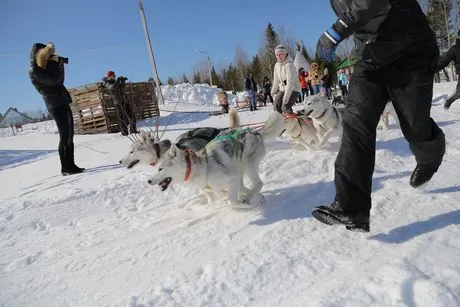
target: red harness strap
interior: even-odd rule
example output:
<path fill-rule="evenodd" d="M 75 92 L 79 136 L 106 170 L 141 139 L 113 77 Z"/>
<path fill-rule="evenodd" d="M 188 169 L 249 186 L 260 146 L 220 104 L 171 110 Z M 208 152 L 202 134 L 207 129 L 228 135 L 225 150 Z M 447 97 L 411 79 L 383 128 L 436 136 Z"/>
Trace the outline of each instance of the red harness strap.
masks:
<path fill-rule="evenodd" d="M 184 181 L 187 181 L 190 177 L 192 169 L 191 168 L 191 159 L 190 155 L 194 153 L 190 152 L 192 151 L 187 149 L 186 151 L 185 149 L 185 155 L 186 167 L 186 171 L 184 179 Z"/>

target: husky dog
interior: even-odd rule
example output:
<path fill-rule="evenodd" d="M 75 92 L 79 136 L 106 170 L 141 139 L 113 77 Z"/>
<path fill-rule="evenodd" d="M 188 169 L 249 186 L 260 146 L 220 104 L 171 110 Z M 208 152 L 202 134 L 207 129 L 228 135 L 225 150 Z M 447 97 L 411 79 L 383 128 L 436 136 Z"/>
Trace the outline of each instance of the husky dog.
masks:
<path fill-rule="evenodd" d="M 287 135 L 291 139 L 295 145 L 299 145 L 303 146 L 307 150 L 316 145 L 319 141 L 317 136 L 316 129 L 311 118 L 307 117 L 303 114 L 299 112 L 298 114 L 289 114 L 284 116 L 284 123 L 285 129 L 283 133 Z"/>
<path fill-rule="evenodd" d="M 390 100 L 386 105 L 384 110 L 381 116 L 379 124 L 380 123 L 385 131 L 389 129 L 389 116 L 393 117 L 397 125 L 398 126 L 399 126 L 399 122 L 398 117 L 394 108 L 394 107 Z"/>
<path fill-rule="evenodd" d="M 166 190 L 171 183 L 187 182 L 199 187 L 208 187 L 212 189 L 219 189 L 223 186 L 228 187 L 228 200 L 236 207 L 246 207 L 253 202 L 254 198 L 260 194 L 263 184 L 259 176 L 259 165 L 266 152 L 264 141 L 279 136 L 284 128 L 283 117 L 277 112 L 273 112 L 258 131 L 250 128 L 229 130 L 221 134 L 207 145 L 202 151 L 196 152 L 186 149 L 182 149 L 172 143 L 169 152 L 156 164 L 156 174 L 147 181 L 152 185 L 160 185 L 161 190 Z M 244 188 L 242 178 L 246 174 L 251 183 L 251 189 Z"/>
<path fill-rule="evenodd" d="M 322 147 L 329 138 L 334 135 L 338 135 L 341 136 L 342 132 L 342 117 L 340 111 L 333 107 L 328 100 L 324 96 L 318 95 L 308 96 L 305 100 L 305 115 L 310 117 L 312 119 L 314 127 L 316 128 L 317 137 L 319 141 L 316 147 Z"/>
<path fill-rule="evenodd" d="M 158 142 L 152 133 L 141 131 L 139 138 L 130 147 L 129 152 L 118 162 L 128 169 L 141 164 L 154 166 L 159 159 L 171 148 L 171 140 L 165 140 Z M 198 151 L 202 149 L 213 139 L 219 134 L 230 128 L 223 128 L 204 127 L 200 128 L 196 128 L 180 135 L 175 141 L 177 146 L 182 149 L 190 149 L 194 151 Z M 236 109 L 230 109 L 229 116 L 231 128 L 235 128 L 240 126 L 239 118 Z"/>

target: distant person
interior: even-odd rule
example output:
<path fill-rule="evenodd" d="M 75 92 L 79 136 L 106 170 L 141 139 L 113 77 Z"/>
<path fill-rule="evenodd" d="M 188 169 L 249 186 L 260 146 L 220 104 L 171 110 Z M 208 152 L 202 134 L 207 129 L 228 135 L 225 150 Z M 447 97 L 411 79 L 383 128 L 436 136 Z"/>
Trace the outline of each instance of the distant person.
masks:
<path fill-rule="evenodd" d="M 341 69 L 341 70 L 338 76 L 338 80 L 340 89 L 343 97 L 346 97 L 348 94 L 348 79 L 347 74 L 346 74 L 344 69 Z"/>
<path fill-rule="evenodd" d="M 324 73 L 321 79 L 323 88 L 325 89 L 325 94 L 327 99 L 332 99 L 332 75 L 328 73 L 328 68 L 324 68 Z"/>
<path fill-rule="evenodd" d="M 263 86 L 263 94 L 264 94 L 263 98 L 264 106 L 266 105 L 267 96 L 269 98 L 271 103 L 273 104 L 274 101 L 272 96 L 271 94 L 271 90 L 272 86 L 270 81 L 269 81 L 268 77 L 264 77 Z"/>
<path fill-rule="evenodd" d="M 438 65 L 437 70 L 438 71 L 446 67 L 451 61 L 455 62 L 456 69 L 456 73 L 458 76 L 456 90 L 452 96 L 445 102 L 444 107 L 447 111 L 450 107 L 454 101 L 460 98 L 460 29 L 457 34 L 456 44 L 450 48 L 447 52 L 441 55 Z"/>
<path fill-rule="evenodd" d="M 295 103 L 300 95 L 300 88 L 297 70 L 290 55 L 288 55 L 287 48 L 283 45 L 278 45 L 275 49 L 275 54 L 277 62 L 274 68 L 274 77 L 272 91 L 271 93 L 274 98 L 274 109 L 280 113 L 285 114 L 293 113 L 292 107 Z"/>
<path fill-rule="evenodd" d="M 299 98 L 300 102 L 304 101 L 305 96 L 308 96 L 309 87 L 307 79 L 308 79 L 308 72 L 306 72 L 304 68 L 299 68 L 299 80 L 301 91 L 301 98 L 299 95 Z"/>
<path fill-rule="evenodd" d="M 311 83 L 312 90 L 313 94 L 317 94 L 320 92 L 321 84 L 321 80 L 322 76 L 319 71 L 319 67 L 317 63 L 315 62 L 314 61 L 311 65 L 311 69 L 309 73 L 309 77 L 308 77 Z"/>
<path fill-rule="evenodd" d="M 245 79 L 245 89 L 247 92 L 249 96 L 250 102 L 250 110 L 252 111 L 257 110 L 256 103 L 257 84 L 256 83 L 254 80 L 252 72 L 248 72 L 248 73 Z"/>
<path fill-rule="evenodd" d="M 73 101 L 64 84 L 65 73 L 64 70 L 64 64 L 68 63 L 68 59 L 58 56 L 55 52 L 55 46 L 51 42 L 46 45 L 41 43 L 37 43 L 32 46 L 30 54 L 30 59 L 29 76 L 31 81 L 35 88 L 42 96 L 48 111 L 56 123 L 60 138 L 58 149 L 61 165 L 61 173 L 63 176 L 81 173 L 85 170 L 77 166 L 74 161 L 74 145 L 73 141 L 74 133 L 74 126 L 73 115 L 69 105 Z"/>
<path fill-rule="evenodd" d="M 136 120 L 135 115 L 131 107 L 125 98 L 125 83 L 128 78 L 121 76 L 117 78 L 115 73 L 112 71 L 108 71 L 107 76 L 102 79 L 102 85 L 112 94 L 112 98 L 117 111 L 118 123 L 122 135 L 128 135 L 128 124 L 130 125 L 129 129 L 129 133 L 138 133 L 136 124 Z"/>

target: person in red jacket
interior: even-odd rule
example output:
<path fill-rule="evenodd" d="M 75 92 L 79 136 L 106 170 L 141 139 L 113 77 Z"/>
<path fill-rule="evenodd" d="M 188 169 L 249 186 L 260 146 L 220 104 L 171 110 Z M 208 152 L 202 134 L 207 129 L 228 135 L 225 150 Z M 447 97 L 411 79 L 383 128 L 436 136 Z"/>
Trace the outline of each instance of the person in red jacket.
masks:
<path fill-rule="evenodd" d="M 307 82 L 308 76 L 308 72 L 305 71 L 304 68 L 299 68 L 299 79 L 301 90 L 301 96 L 299 96 L 300 102 L 301 102 L 304 100 L 305 96 L 308 96 L 308 89 L 309 87 Z"/>

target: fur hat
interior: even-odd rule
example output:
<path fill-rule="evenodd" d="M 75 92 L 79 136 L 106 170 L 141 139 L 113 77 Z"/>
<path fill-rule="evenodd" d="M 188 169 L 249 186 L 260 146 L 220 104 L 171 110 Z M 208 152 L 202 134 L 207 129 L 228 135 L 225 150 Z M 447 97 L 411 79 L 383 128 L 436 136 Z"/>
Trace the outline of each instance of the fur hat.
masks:
<path fill-rule="evenodd" d="M 39 50 L 36 55 L 36 60 L 37 66 L 38 66 L 46 70 L 47 68 L 47 63 L 51 55 L 53 55 L 55 52 L 55 47 L 53 43 L 48 43 L 45 47 Z"/>
<path fill-rule="evenodd" d="M 275 54 L 280 53 L 286 53 L 287 55 L 287 48 L 283 45 L 277 45 L 275 49 Z"/>
<path fill-rule="evenodd" d="M 108 71 L 107 74 L 108 79 L 109 78 L 113 76 L 115 76 L 115 72 L 113 71 Z"/>

